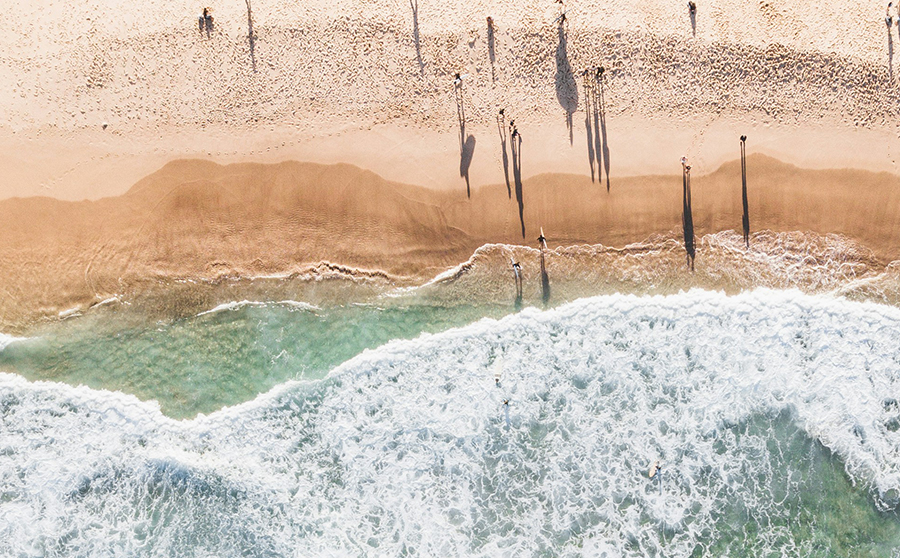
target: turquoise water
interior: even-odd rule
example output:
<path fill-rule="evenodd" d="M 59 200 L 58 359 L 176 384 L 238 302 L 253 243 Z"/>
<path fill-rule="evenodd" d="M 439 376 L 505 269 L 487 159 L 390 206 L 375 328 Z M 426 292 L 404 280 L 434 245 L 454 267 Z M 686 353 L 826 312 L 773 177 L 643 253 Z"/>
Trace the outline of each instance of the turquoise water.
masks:
<path fill-rule="evenodd" d="M 135 395 L 144 400 L 157 400 L 164 414 L 176 418 L 188 418 L 249 400 L 290 379 L 320 379 L 334 367 L 367 349 L 375 348 L 393 339 L 408 339 L 425 332 L 434 333 L 469 323 L 483 317 L 498 317 L 512 311 L 512 306 L 444 306 L 424 304 L 356 304 L 325 307 L 305 307 L 282 303 L 267 303 L 259 305 L 243 305 L 177 320 L 154 321 L 133 312 L 105 312 L 46 326 L 34 332 L 27 341 L 14 343 L 0 353 L 0 370 L 15 372 L 31 380 L 49 380 L 101 389 L 112 389 Z"/>
<path fill-rule="evenodd" d="M 233 304 L 186 318 L 158 321 L 124 305 L 42 328 L 0 350 L 0 389 L 0 555 L 7 556 L 405 556 L 833 556 L 894 558 L 900 554 L 900 346 L 900 309 L 794 292 L 764 291 L 736 295 L 695 291 L 670 296 L 642 297 L 615 295 L 575 301 L 554 309 L 513 311 L 512 305 L 436 304 L 424 297 L 388 299 L 382 304 L 309 305 L 282 302 Z M 646 473 L 656 460 L 663 466 L 652 481 Z"/>

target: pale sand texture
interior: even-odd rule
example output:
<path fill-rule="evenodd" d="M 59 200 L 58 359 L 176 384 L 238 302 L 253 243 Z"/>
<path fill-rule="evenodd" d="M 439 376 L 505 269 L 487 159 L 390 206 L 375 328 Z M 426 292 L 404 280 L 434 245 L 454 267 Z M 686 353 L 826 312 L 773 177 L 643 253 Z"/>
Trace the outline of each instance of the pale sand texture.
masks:
<path fill-rule="evenodd" d="M 138 183 L 123 196 L 73 203 L 47 198 L 9 199 L 0 203 L 0 317 L 0 330 L 12 331 L 38 316 L 54 316 L 70 307 L 91 305 L 113 295 L 133 293 L 147 280 L 204 279 L 298 273 L 333 270 L 321 261 L 342 265 L 347 275 L 373 273 L 400 284 L 420 282 L 468 258 L 477 247 L 490 242 L 532 244 L 542 226 L 554 246 L 585 243 L 619 246 L 680 229 L 681 176 L 648 176 L 622 179 L 610 193 L 584 176 L 547 174 L 523 181 L 526 240 L 522 239 L 517 205 L 503 184 L 478 188 L 469 202 L 455 193 L 384 181 L 373 173 L 348 165 L 325 166 L 307 163 L 217 165 L 206 161 L 176 161 Z M 856 170 L 806 171 L 757 154 L 748 158 L 752 230 L 811 231 L 848 234 L 873 250 L 883 263 L 900 258 L 900 176 Z M 741 227 L 740 165 L 732 161 L 711 175 L 694 177 L 694 219 L 697 235 Z"/>
<path fill-rule="evenodd" d="M 324 260 L 418 281 L 463 260 L 484 242 L 522 242 L 516 202 L 507 196 L 496 115 L 504 107 L 520 129 L 526 241 L 531 243 L 542 225 L 555 244 L 585 242 L 619 246 L 680 227 L 680 157 L 687 154 L 694 168 L 694 203 L 697 234 L 739 227 L 739 178 L 735 160 L 740 133 L 749 136 L 752 229 L 839 231 L 861 241 L 885 261 L 897 259 L 898 90 L 892 49 L 900 44 L 900 26 L 885 27 L 883 4 L 726 0 L 699 1 L 695 36 L 682 0 L 568 1 L 566 24 L 557 26 L 558 5 L 548 1 L 254 1 L 251 36 L 245 1 L 211 4 L 217 28 L 208 38 L 198 32 L 199 2 L 152 0 L 133 5 L 111 0 L 75 2 L 13 0 L 4 6 L 5 23 L 0 33 L 0 207 L 0 329 L 130 290 L 147 278 L 180 278 L 291 273 Z M 612 192 L 591 183 L 585 118 L 591 113 L 579 71 L 599 65 L 606 67 L 603 89 Z M 455 72 L 464 73 L 465 136 L 475 143 L 469 174 L 474 196 L 467 200 L 461 170 L 459 112 L 452 82 Z M 492 63 L 485 17 L 495 19 Z M 800 170 L 763 158 L 765 154 L 810 170 Z M 358 165 L 324 167 L 285 160 Z"/>
<path fill-rule="evenodd" d="M 736 137 L 750 135 L 750 149 L 808 168 L 854 168 L 896 172 L 898 93 L 889 51 L 900 44 L 900 28 L 884 26 L 884 5 L 869 2 L 815 3 L 779 0 L 705 0 L 698 3 L 695 37 L 685 3 L 680 0 L 568 1 L 568 19 L 562 30 L 553 23 L 559 9 L 553 2 L 393 0 L 384 2 L 305 0 L 254 2 L 252 53 L 245 1 L 212 3 L 217 28 L 209 39 L 198 32 L 199 2 L 151 0 L 132 5 L 110 0 L 76 2 L 15 0 L 4 5 L 5 24 L 0 32 L 0 197 L 46 195 L 63 199 L 93 199 L 123 193 L 133 183 L 174 158 L 208 158 L 220 163 L 298 160 L 353 163 L 392 180 L 460 191 L 458 125 L 451 77 L 458 71 L 465 74 L 466 132 L 476 139 L 469 177 L 474 186 L 502 181 L 495 114 L 505 106 L 524 135 L 523 176 L 562 171 L 589 175 L 584 126 L 585 98 L 579 71 L 601 64 L 606 67 L 606 107 L 612 178 L 671 172 L 681 155 L 688 154 L 698 172 L 710 172 L 737 154 Z M 486 19 L 495 18 L 494 63 L 490 61 Z M 566 126 L 566 109 L 572 111 L 572 144 Z"/>

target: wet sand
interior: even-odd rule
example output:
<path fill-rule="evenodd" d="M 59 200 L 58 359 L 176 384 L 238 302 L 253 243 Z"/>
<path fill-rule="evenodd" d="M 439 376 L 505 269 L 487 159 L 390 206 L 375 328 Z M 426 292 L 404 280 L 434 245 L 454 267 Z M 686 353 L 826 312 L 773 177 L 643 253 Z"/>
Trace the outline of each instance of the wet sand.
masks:
<path fill-rule="evenodd" d="M 583 175 L 544 174 L 523 180 L 525 235 L 522 239 L 517 203 L 502 183 L 477 188 L 469 201 L 464 192 L 438 190 L 388 181 L 355 166 L 300 163 L 218 165 L 205 160 L 172 161 L 119 196 L 78 202 L 41 198 L 0 200 L 0 264 L 2 329 L 12 331 L 31 320 L 137 291 L 154 282 L 180 280 L 222 280 L 230 278 L 316 273 L 382 277 L 397 284 L 418 284 L 467 259 L 480 246 L 489 243 L 533 245 L 542 226 L 552 246 L 595 244 L 618 247 L 681 230 L 681 177 L 677 175 L 621 178 L 610 192 Z M 869 248 L 883 264 L 900 258 L 900 176 L 856 170 L 805 170 L 753 153 L 747 158 L 751 231 L 809 231 L 844 234 Z M 731 161 L 712 174 L 692 176 L 694 224 L 698 235 L 741 228 L 741 174 L 739 161 Z"/>

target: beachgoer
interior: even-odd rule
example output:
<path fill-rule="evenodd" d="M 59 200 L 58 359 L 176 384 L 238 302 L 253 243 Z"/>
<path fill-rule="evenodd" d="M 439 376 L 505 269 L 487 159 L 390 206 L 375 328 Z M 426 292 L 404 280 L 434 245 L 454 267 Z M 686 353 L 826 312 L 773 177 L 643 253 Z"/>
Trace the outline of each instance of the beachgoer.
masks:
<path fill-rule="evenodd" d="M 696 12 L 696 5 L 692 0 L 688 2 L 689 11 L 691 15 L 695 14 Z"/>
<path fill-rule="evenodd" d="M 460 73 L 455 73 L 455 77 L 453 82 L 455 86 L 457 86 L 461 85 L 462 81 L 462 77 Z"/>

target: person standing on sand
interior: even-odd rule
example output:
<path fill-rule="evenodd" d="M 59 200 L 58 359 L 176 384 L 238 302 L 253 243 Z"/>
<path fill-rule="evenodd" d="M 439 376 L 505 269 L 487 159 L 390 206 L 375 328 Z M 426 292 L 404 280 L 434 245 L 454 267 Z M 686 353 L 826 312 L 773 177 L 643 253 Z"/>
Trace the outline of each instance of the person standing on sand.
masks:
<path fill-rule="evenodd" d="M 689 12 L 692 16 L 696 14 L 696 4 L 692 1 L 688 1 Z"/>

